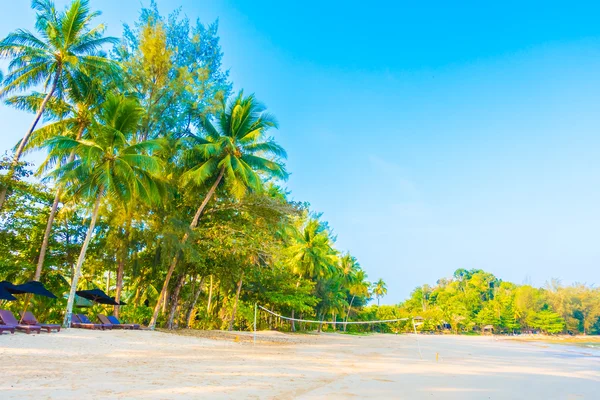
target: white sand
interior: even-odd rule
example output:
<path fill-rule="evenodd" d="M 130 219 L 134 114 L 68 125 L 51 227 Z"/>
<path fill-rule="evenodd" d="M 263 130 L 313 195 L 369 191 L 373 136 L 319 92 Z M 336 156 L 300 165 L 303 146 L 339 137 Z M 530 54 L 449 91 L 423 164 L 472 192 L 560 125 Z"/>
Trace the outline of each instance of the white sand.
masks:
<path fill-rule="evenodd" d="M 600 354 L 598 350 L 555 345 L 524 343 L 487 337 L 419 336 L 423 356 L 420 360 L 416 339 L 413 335 L 376 335 L 370 336 L 261 334 L 260 338 L 271 341 L 253 346 L 242 333 L 240 342 L 183 336 L 149 331 L 91 331 L 73 329 L 57 334 L 28 335 L 20 334 L 0 336 L 0 399 L 125 398 L 235 398 L 312 399 L 316 398 L 487 399 L 600 399 Z"/>

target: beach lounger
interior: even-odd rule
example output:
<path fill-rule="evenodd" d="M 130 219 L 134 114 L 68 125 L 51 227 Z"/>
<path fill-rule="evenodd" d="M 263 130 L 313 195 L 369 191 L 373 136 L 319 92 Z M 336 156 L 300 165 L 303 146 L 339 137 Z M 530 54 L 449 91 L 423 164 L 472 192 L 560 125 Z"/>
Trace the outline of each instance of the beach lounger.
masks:
<path fill-rule="evenodd" d="M 4 333 L 4 331 L 8 331 L 12 334 L 14 334 L 15 328 L 14 326 L 4 325 L 0 324 L 0 335 Z"/>
<path fill-rule="evenodd" d="M 113 324 L 106 316 L 102 314 L 98 314 L 98 318 L 99 320 L 102 324 L 111 325 L 113 329 L 133 329 L 132 327 L 120 324 Z"/>
<path fill-rule="evenodd" d="M 27 311 L 20 313 L 21 317 L 21 323 L 27 325 L 36 325 L 47 331 L 49 334 L 53 330 L 57 330 L 55 331 L 60 333 L 61 325 L 57 324 L 47 324 L 39 323 L 35 317 L 31 312 Z"/>
<path fill-rule="evenodd" d="M 88 329 L 93 329 L 91 330 L 100 329 L 104 329 L 103 325 L 101 324 L 87 323 L 82 322 L 80 318 L 79 314 L 72 314 L 72 320 L 71 325 L 73 328 Z"/>
<path fill-rule="evenodd" d="M 85 324 L 93 324 L 92 322 L 86 315 L 82 314 L 76 314 L 79 318 L 80 321 Z M 100 324 L 103 330 L 108 329 L 112 329 L 112 324 Z"/>
<path fill-rule="evenodd" d="M 107 318 L 113 325 L 117 326 L 121 325 L 119 326 L 128 327 L 125 329 L 136 329 L 136 330 L 140 329 L 140 325 L 138 324 L 121 324 L 119 320 L 114 316 L 108 316 Z"/>
<path fill-rule="evenodd" d="M 20 324 L 19 323 L 11 312 L 7 310 L 0 310 L 0 319 L 4 325 L 8 326 L 17 330 L 22 331 L 28 334 L 32 332 L 41 333 L 41 327 L 36 325 L 32 325 Z"/>

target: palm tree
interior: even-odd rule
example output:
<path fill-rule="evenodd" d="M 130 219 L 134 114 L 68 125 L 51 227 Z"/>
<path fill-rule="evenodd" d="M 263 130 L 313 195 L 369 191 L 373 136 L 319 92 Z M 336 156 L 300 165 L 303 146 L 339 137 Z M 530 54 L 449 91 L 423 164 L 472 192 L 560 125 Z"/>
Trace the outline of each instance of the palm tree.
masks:
<path fill-rule="evenodd" d="M 357 295 L 358 296 L 362 296 L 366 298 L 369 296 L 369 289 L 371 285 L 367 280 L 367 276 L 364 270 L 360 270 L 356 272 L 353 280 L 350 285 L 348 290 L 352 297 L 350 302 L 348 308 L 346 315 L 345 322 L 348 320 L 352 305 Z M 344 325 L 344 331 L 346 331 L 346 325 Z"/>
<path fill-rule="evenodd" d="M 125 203 L 135 196 L 151 201 L 157 201 L 162 193 L 156 178 L 162 169 L 162 163 L 150 153 L 160 147 L 158 141 L 148 141 L 130 145 L 130 139 L 138 129 L 143 111 L 136 100 L 124 96 L 110 95 L 102 105 L 96 120 L 90 129 L 89 138 L 85 140 L 76 140 L 72 138 L 61 136 L 49 140 L 47 144 L 50 150 L 50 154 L 58 157 L 74 152 L 80 157 L 58 168 L 51 174 L 68 195 L 77 199 L 88 199 L 94 201 L 90 224 L 75 267 L 63 325 L 69 328 L 74 298 L 80 273 L 98 216 L 100 203 L 107 196 Z"/>
<path fill-rule="evenodd" d="M 189 231 L 185 233 L 179 244 L 184 245 L 189 238 L 191 230 L 196 228 L 201 215 L 222 181 L 229 193 L 238 198 L 243 196 L 248 190 L 258 190 L 262 188 L 264 178 L 287 179 L 287 173 L 283 164 L 277 160 L 287 157 L 284 149 L 271 138 L 264 135 L 269 128 L 278 128 L 275 118 L 266 112 L 266 108 L 252 95 L 245 97 L 241 91 L 229 104 L 222 104 L 221 111 L 214 124 L 208 118 L 202 121 L 203 135 L 190 134 L 184 141 L 189 147 L 185 157 L 187 164 L 191 166 L 182 176 L 182 180 L 185 185 L 201 186 L 213 182 L 196 212 L 189 226 Z M 171 262 L 149 326 L 153 330 L 172 275 L 179 261 L 180 254 L 178 250 Z"/>
<path fill-rule="evenodd" d="M 48 124 L 41 128 L 34 131 L 24 149 L 24 153 L 41 147 L 51 138 L 61 135 L 70 137 L 80 140 L 93 121 L 94 114 L 101 103 L 101 96 L 103 83 L 100 79 L 90 77 L 81 73 L 71 75 L 71 80 L 65 92 L 65 98 L 56 98 L 49 102 L 46 107 L 56 121 Z M 53 225 L 61 198 L 62 190 L 58 186 L 51 208 L 41 246 L 34 278 L 39 282 Z M 39 108 L 44 99 L 44 94 L 35 92 L 29 95 L 19 96 L 14 96 L 8 99 L 7 103 L 21 110 L 34 111 Z M 43 170 L 46 165 L 56 161 L 53 157 L 49 157 L 40 169 Z M 72 162 L 76 155 L 72 151 L 66 162 Z"/>
<path fill-rule="evenodd" d="M 99 70 L 114 70 L 117 64 L 98 54 L 104 45 L 118 42 L 117 38 L 103 37 L 104 24 L 91 29 L 89 23 L 101 12 L 91 12 L 87 0 L 74 0 L 66 10 L 58 14 L 52 0 L 32 0 L 32 8 L 37 11 L 35 26 L 39 37 L 28 31 L 20 29 L 11 33 L 0 42 L 0 58 L 11 58 L 8 73 L 3 82 L 3 87 L 0 91 L 0 98 L 14 91 L 23 90 L 42 84 L 47 92 L 39 106 L 31 126 L 18 145 L 6 178 L 7 180 L 0 191 L 0 210 L 3 206 L 10 181 L 26 145 L 42 115 L 50 99 L 56 91 L 62 92 L 74 74 L 82 71 Z"/>
<path fill-rule="evenodd" d="M 316 218 L 310 218 L 300 229 L 291 232 L 295 241 L 288 247 L 289 255 L 288 264 L 294 274 L 298 276 L 296 287 L 298 288 L 302 277 L 315 278 L 327 278 L 333 275 L 337 271 L 338 261 L 336 252 L 333 248 L 332 240 L 326 227 Z M 295 331 L 295 323 L 292 319 L 292 331 Z M 295 310 L 292 310 L 292 318 L 294 318 Z"/>
<path fill-rule="evenodd" d="M 323 278 L 331 276 L 336 271 L 338 262 L 337 255 L 334 249 L 329 232 L 323 224 L 317 218 L 310 218 L 296 235 L 295 243 L 289 246 L 290 258 L 288 262 L 291 267 L 293 272 L 301 278 L 306 277 L 313 278 L 318 277 Z"/>
<path fill-rule="evenodd" d="M 376 297 L 378 302 L 378 307 L 380 302 L 380 298 L 386 295 L 387 293 L 387 287 L 385 282 L 380 278 L 377 282 L 373 284 L 373 293 L 374 293 Z"/>

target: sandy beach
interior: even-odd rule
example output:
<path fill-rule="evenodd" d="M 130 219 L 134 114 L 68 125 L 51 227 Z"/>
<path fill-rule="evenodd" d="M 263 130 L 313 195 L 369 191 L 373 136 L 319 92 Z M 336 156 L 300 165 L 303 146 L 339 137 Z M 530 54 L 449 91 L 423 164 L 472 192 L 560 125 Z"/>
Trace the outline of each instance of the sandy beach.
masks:
<path fill-rule="evenodd" d="M 431 336 L 401 335 L 380 335 L 358 336 L 335 334 L 311 335 L 292 335 L 273 332 L 259 333 L 257 344 L 253 346 L 250 333 L 200 333 L 200 337 L 145 331 L 91 331 L 73 329 L 49 335 L 4 334 L 0 339 L 0 397 L 4 399 L 133 398 L 167 399 L 172 398 L 238 398 L 307 399 L 335 398 L 512 399 L 597 399 L 600 387 L 600 353 L 599 349 L 536 343 L 526 343 L 489 337 Z"/>

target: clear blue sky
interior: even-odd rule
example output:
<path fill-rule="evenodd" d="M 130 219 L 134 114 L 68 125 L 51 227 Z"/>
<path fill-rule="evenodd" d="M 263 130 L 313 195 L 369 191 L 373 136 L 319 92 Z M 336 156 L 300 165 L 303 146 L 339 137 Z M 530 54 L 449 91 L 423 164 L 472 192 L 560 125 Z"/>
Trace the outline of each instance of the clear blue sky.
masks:
<path fill-rule="evenodd" d="M 356 255 L 372 280 L 384 278 L 390 291 L 383 303 L 395 303 L 406 297 L 415 286 L 449 276 L 457 268 L 483 268 L 506 280 L 542 285 L 553 276 L 565 282 L 600 283 L 600 23 L 600 5 L 594 2 L 569 3 L 568 8 L 548 2 L 502 2 L 492 6 L 473 1 L 451 6 L 444 2 L 365 2 L 275 1 L 157 1 L 163 14 L 181 5 L 189 18 L 210 22 L 219 17 L 225 67 L 230 69 L 235 86 L 255 93 L 277 115 L 281 126 L 278 138 L 289 152 L 290 186 L 295 199 L 309 201 L 335 229 L 338 247 Z M 138 16 L 139 1 L 92 0 L 92 6 L 101 9 L 110 34 L 120 36 L 123 22 L 133 22 Z M 20 138 L 32 118 L 0 104 L 0 149 L 6 150 Z M 17 27 L 31 27 L 34 19 L 27 0 L 17 0 L 3 5 L 0 37 Z"/>

